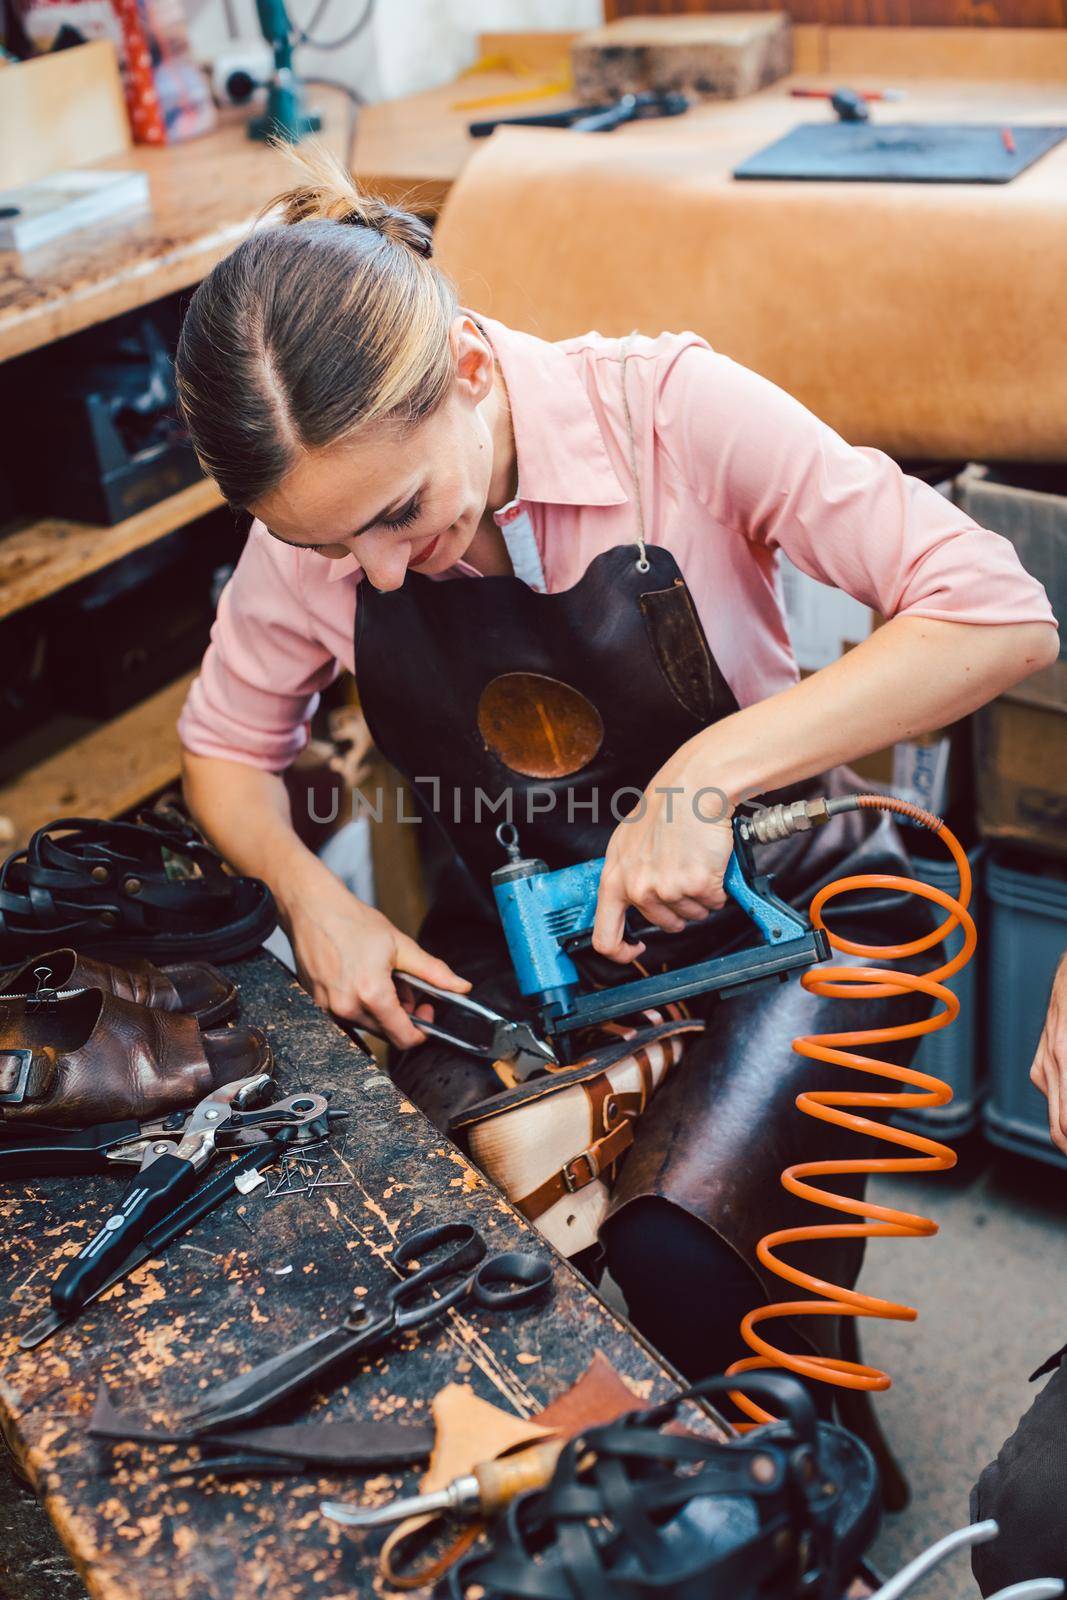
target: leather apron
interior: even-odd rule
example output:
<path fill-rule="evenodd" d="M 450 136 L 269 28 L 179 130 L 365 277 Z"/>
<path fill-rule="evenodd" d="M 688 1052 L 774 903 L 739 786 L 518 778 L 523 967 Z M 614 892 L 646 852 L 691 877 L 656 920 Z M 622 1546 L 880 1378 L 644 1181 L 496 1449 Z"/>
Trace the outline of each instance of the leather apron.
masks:
<path fill-rule="evenodd" d="M 490 890 L 490 873 L 506 859 L 495 835 L 509 790 L 522 852 L 557 868 L 603 854 L 620 815 L 625 815 L 668 757 L 696 732 L 737 710 L 672 553 L 640 541 L 600 553 L 572 589 L 542 595 L 514 576 L 435 580 L 409 571 L 401 588 L 385 594 L 359 585 L 354 666 L 362 706 L 378 748 L 406 778 L 451 847 L 418 941 L 472 981 L 474 997 L 511 1015 L 533 1015 L 517 989 Z M 858 1155 L 856 1137 L 801 1115 L 793 1104 L 800 1089 L 840 1085 L 840 1071 L 793 1054 L 790 1041 L 801 1033 L 884 1026 L 926 1013 L 923 996 L 863 1002 L 812 997 L 795 981 L 769 984 L 732 999 L 687 1002 L 695 1015 L 714 1014 L 714 1026 L 693 1040 L 639 1122 L 612 1198 L 612 1214 L 640 1195 L 662 1195 L 711 1226 L 756 1272 L 755 1243 L 770 1228 L 823 1219 L 779 1188 L 779 1173 L 788 1162 Z M 761 852 L 759 870 L 774 870 L 776 891 L 803 908 L 820 884 L 852 872 L 910 872 L 898 831 L 889 816 L 857 811 Z M 434 1039 L 395 1056 L 391 1069 L 399 1086 L 445 1132 L 451 1117 L 500 1090 L 491 1066 Z M 931 926 L 925 902 L 884 893 L 843 899 L 830 925 L 852 939 L 880 944 L 913 938 Z M 654 971 L 755 942 L 751 924 L 730 904 L 706 926 L 648 938 L 643 963 Z M 862 1243 L 833 1241 L 806 1247 L 805 1265 L 835 1282 L 852 1285 L 862 1258 Z M 843 767 L 766 800 L 870 789 Z M 595 977 L 618 983 L 634 976 L 632 969 L 594 957 Z M 836 1319 L 814 1318 L 814 1336 L 834 1343 Z M 910 1042 L 880 1048 L 902 1063 L 912 1054 Z M 775 1280 L 763 1280 L 773 1299 L 783 1297 Z"/>

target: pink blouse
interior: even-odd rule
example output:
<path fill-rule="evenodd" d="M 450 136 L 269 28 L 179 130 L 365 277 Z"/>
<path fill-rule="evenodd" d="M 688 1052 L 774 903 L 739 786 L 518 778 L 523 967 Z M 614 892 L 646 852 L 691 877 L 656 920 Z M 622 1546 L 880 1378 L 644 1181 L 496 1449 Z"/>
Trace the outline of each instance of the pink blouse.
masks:
<path fill-rule="evenodd" d="M 1056 621 L 1042 586 L 1025 572 L 1008 540 L 978 526 L 937 491 L 906 475 L 878 450 L 850 446 L 788 394 L 712 349 L 693 332 L 631 339 L 625 373 L 646 539 L 672 551 L 685 577 L 716 659 L 742 708 L 788 687 L 798 678 L 783 611 L 776 556 L 780 548 L 804 573 L 846 592 L 887 617 L 905 615 L 976 624 Z M 361 570 L 354 555 L 339 561 L 277 542 L 256 522 L 220 604 L 209 647 L 179 721 L 180 739 L 190 751 L 280 771 L 302 750 L 319 693 L 341 670 L 354 667 L 354 621 Z M 506 537 L 532 527 L 535 551 L 511 550 L 517 574 L 553 593 L 575 584 L 598 553 L 634 539 L 638 530 L 619 340 L 590 333 L 554 345 L 481 317 L 507 384 L 518 457 L 518 501 L 494 514 Z M 476 569 L 462 561 L 434 581 L 477 579 Z"/>

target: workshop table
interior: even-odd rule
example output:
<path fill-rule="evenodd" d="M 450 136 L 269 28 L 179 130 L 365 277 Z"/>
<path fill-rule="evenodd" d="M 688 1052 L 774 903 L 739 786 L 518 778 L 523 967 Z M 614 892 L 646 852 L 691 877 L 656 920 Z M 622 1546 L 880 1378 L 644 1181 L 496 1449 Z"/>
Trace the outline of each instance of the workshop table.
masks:
<path fill-rule="evenodd" d="M 266 1029 L 276 1054 L 279 1085 L 335 1091 L 334 1104 L 353 1113 L 334 1138 L 326 1180 L 339 1186 L 269 1197 L 264 1186 L 224 1206 L 36 1351 L 20 1352 L 18 1338 L 47 1307 L 49 1285 L 126 1182 L 121 1174 L 10 1184 L 0 1202 L 7 1246 L 2 1267 L 0 1423 L 91 1593 L 105 1600 L 247 1600 L 262 1596 L 321 1600 L 383 1593 L 375 1565 L 380 1536 L 352 1534 L 319 1516 L 318 1502 L 326 1496 L 387 1498 L 413 1488 L 419 1472 L 208 1480 L 169 1476 L 180 1447 L 93 1444 L 83 1431 L 102 1380 L 119 1408 L 159 1425 L 171 1423 L 199 1402 L 204 1390 L 336 1321 L 353 1294 L 382 1291 L 395 1279 L 384 1262 L 399 1235 L 434 1222 L 468 1218 L 484 1233 L 491 1249 L 550 1249 L 378 1069 L 369 1055 L 315 1006 L 281 963 L 266 954 L 228 969 L 241 985 L 244 1019 Z M 452 1312 L 440 1328 L 387 1352 L 299 1415 L 425 1420 L 432 1396 L 449 1382 L 469 1383 L 483 1399 L 527 1418 L 572 1384 L 600 1349 L 641 1397 L 658 1397 L 674 1391 L 678 1382 L 627 1324 L 558 1257 L 551 1301 L 518 1313 Z"/>
<path fill-rule="evenodd" d="M 1067 239 L 1067 142 L 1006 185 L 805 181 L 737 182 L 733 168 L 798 125 L 834 120 L 825 100 L 791 98 L 793 88 L 899 89 L 904 100 L 873 107 L 874 123 L 984 123 L 997 151 L 1004 126 L 1064 123 L 1067 103 L 1067 30 L 799 26 L 794 29 L 795 71 L 759 92 L 734 101 L 698 100 L 685 116 L 636 122 L 606 135 L 511 127 L 480 141 L 467 136 L 470 120 L 550 110 L 574 95 L 471 107 L 473 97 L 526 92 L 536 76 L 486 73 L 362 112 L 355 150 L 355 172 L 376 191 L 442 208 L 434 256 L 458 287 L 461 303 L 544 340 L 566 339 L 592 329 L 608 336 L 693 330 L 719 351 L 775 382 L 849 440 L 901 458 L 1067 460 L 1067 331 L 1060 276 Z M 506 46 L 482 41 L 490 58 Z"/>

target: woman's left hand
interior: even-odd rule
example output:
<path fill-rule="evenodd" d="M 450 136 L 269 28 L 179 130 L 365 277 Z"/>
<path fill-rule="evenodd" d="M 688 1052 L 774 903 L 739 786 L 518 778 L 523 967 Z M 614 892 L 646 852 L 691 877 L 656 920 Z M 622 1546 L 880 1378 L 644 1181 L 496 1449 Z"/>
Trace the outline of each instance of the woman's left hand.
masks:
<path fill-rule="evenodd" d="M 1067 954 L 1061 960 L 1054 979 L 1043 1030 L 1030 1072 L 1031 1081 L 1047 1098 L 1051 1141 L 1067 1155 Z"/>
<path fill-rule="evenodd" d="M 653 778 L 637 807 L 618 825 L 610 839 L 600 884 L 592 945 L 599 954 L 624 963 L 641 954 L 645 945 L 626 942 L 624 924 L 627 908 L 632 905 L 646 921 L 668 932 L 681 932 L 688 923 L 700 921 L 725 903 L 723 880 L 733 847 L 731 819 L 733 807 L 723 792 L 708 785 L 687 747 L 682 747 Z"/>

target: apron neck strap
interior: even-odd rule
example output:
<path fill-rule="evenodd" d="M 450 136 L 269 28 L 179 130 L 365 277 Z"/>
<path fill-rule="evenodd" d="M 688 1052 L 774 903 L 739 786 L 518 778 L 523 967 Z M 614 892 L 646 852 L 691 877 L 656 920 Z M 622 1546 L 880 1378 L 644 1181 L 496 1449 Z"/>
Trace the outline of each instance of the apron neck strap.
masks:
<path fill-rule="evenodd" d="M 636 444 L 632 417 L 626 383 L 626 363 L 631 351 L 632 342 L 636 335 L 636 330 L 622 341 L 618 357 L 621 367 L 621 380 L 623 404 L 629 444 L 630 467 L 636 506 L 638 531 L 634 539 L 638 549 L 637 568 L 641 573 L 649 572 L 650 566 L 646 551 L 646 530 L 641 489 L 638 474 Z"/>

